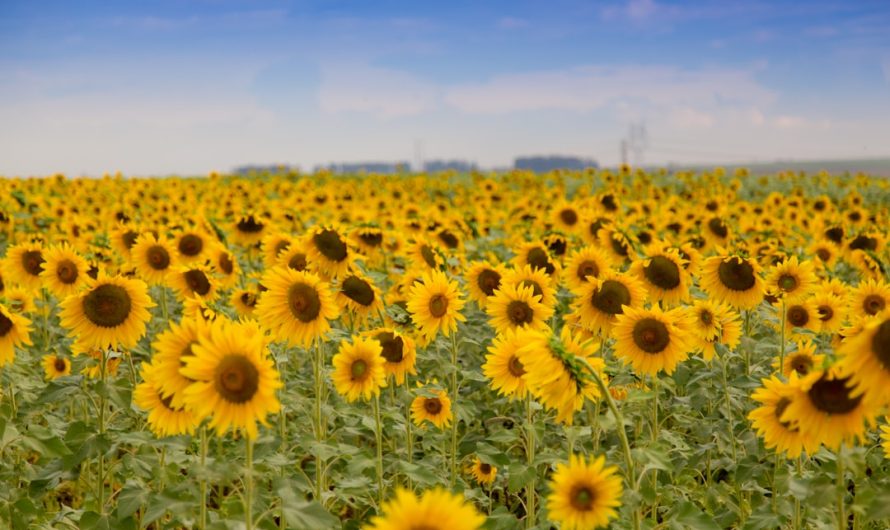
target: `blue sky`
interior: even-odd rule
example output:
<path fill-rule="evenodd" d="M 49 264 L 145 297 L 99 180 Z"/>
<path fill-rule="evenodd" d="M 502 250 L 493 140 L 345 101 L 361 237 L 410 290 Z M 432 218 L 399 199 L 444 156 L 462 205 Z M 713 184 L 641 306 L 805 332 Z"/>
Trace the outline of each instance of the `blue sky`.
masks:
<path fill-rule="evenodd" d="M 561 154 L 593 157 L 607 165 L 619 161 L 619 144 L 630 123 L 645 122 L 649 140 L 641 161 L 654 163 L 890 156 L 890 3 L 884 2 L 675 2 L 648 0 L 604 2 L 554 1 L 472 2 L 227 1 L 65 1 L 19 2 L 3 0 L 0 7 L 0 174 L 97 174 L 118 169 L 128 174 L 201 173 L 251 163 L 290 163 L 306 168 L 333 161 L 414 160 L 418 144 L 424 157 L 473 159 L 484 167 L 509 165 L 516 155 Z"/>

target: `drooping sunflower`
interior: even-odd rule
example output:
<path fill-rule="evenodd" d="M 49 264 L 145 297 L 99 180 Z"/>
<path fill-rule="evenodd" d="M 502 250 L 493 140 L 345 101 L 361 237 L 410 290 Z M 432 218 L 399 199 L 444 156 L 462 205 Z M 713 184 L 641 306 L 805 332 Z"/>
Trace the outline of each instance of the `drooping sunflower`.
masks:
<path fill-rule="evenodd" d="M 466 272 L 467 288 L 471 299 L 475 300 L 479 306 L 484 309 L 488 300 L 501 285 L 505 271 L 502 265 L 493 265 L 486 261 L 478 261 L 471 264 Z"/>
<path fill-rule="evenodd" d="M 873 316 L 883 311 L 885 308 L 890 307 L 890 286 L 882 281 L 872 279 L 862 282 L 850 292 L 848 300 L 851 318 L 856 318 L 864 316 Z"/>
<path fill-rule="evenodd" d="M 446 392 L 440 389 L 422 389 L 423 394 L 431 394 L 429 395 L 419 395 L 412 400 L 411 411 L 412 421 L 418 426 L 422 426 L 424 421 L 428 421 L 438 428 L 443 429 L 447 428 L 451 423 L 453 416 L 451 408 L 451 401 Z"/>
<path fill-rule="evenodd" d="M 766 278 L 766 291 L 774 296 L 784 298 L 787 303 L 793 303 L 802 300 L 810 295 L 818 283 L 818 279 L 814 271 L 813 261 L 806 260 L 799 262 L 797 256 L 792 256 L 773 267 Z"/>
<path fill-rule="evenodd" d="M 167 276 L 167 281 L 171 287 L 175 290 L 181 299 L 186 299 L 194 296 L 198 296 L 204 299 L 212 300 L 216 293 L 217 285 L 213 272 L 213 268 L 206 265 L 192 262 L 191 264 L 174 267 Z"/>
<path fill-rule="evenodd" d="M 526 371 L 519 357 L 518 350 L 524 343 L 522 335 L 515 330 L 511 329 L 495 336 L 486 356 L 486 360 L 482 367 L 483 373 L 490 381 L 492 388 L 502 395 L 508 396 L 512 399 L 523 399 L 526 395 L 527 389 L 524 377 Z"/>
<path fill-rule="evenodd" d="M 703 261 L 700 279 L 701 287 L 711 296 L 719 301 L 727 303 L 739 309 L 752 309 L 760 304 L 763 299 L 764 289 L 764 283 L 760 275 L 760 267 L 755 260 L 738 256 L 713 256 Z"/>
<path fill-rule="evenodd" d="M 524 376 L 528 392 L 548 410 L 557 410 L 557 421 L 570 426 L 573 422 L 574 413 L 582 409 L 585 399 L 596 399 L 600 397 L 600 389 L 587 371 L 587 365 L 596 370 L 605 383 L 604 360 L 594 356 L 595 346 L 592 341 L 581 339 L 570 331 L 569 327 L 563 327 L 559 337 L 553 336 L 549 330 L 545 331 L 521 329 L 518 340 L 523 344 L 517 351 L 518 357 L 526 372 Z"/>
<path fill-rule="evenodd" d="M 563 278 L 568 288 L 573 291 L 579 291 L 591 278 L 596 278 L 612 268 L 612 259 L 605 251 L 593 246 L 586 246 L 579 249 L 571 255 L 563 271 Z"/>
<path fill-rule="evenodd" d="M 419 234 L 415 234 L 407 250 L 408 258 L 413 268 L 426 271 L 440 268 L 444 262 L 441 251 L 438 246 Z"/>
<path fill-rule="evenodd" d="M 127 349 L 133 348 L 141 336 L 145 333 L 146 325 L 151 318 L 149 309 L 155 305 L 149 296 L 147 285 L 141 280 L 101 274 L 97 280 L 90 280 L 86 285 L 85 289 L 67 298 L 61 304 L 60 318 L 62 327 L 66 328 L 76 338 L 76 342 L 84 349 L 96 349 L 121 347 Z"/>
<path fill-rule="evenodd" d="M 46 288 L 61 300 L 68 296 L 77 292 L 88 280 L 87 272 L 88 266 L 86 260 L 74 251 L 66 242 L 60 245 L 49 247 L 43 254 L 44 258 L 43 269 L 40 274 Z"/>
<path fill-rule="evenodd" d="M 229 299 L 231 305 L 235 309 L 239 316 L 246 317 L 253 317 L 258 300 L 258 295 L 253 289 L 235 289 L 232 293 Z"/>
<path fill-rule="evenodd" d="M 333 226 L 321 226 L 316 228 L 308 238 L 306 244 L 307 259 L 312 263 L 314 271 L 321 277 L 331 279 L 336 278 L 346 273 L 355 257 L 355 253 L 349 249 L 348 241 L 338 228 Z"/>
<path fill-rule="evenodd" d="M 159 438 L 171 436 L 190 435 L 194 433 L 200 421 L 194 413 L 180 405 L 175 405 L 170 396 L 164 396 L 161 391 L 160 382 L 161 377 L 153 365 L 144 362 L 140 370 L 143 381 L 136 386 L 133 392 L 133 401 L 136 406 L 148 412 L 147 422 L 152 432 Z"/>
<path fill-rule="evenodd" d="M 764 441 L 765 447 L 785 454 L 787 458 L 797 458 L 803 450 L 809 454 L 815 452 L 818 448 L 819 444 L 813 439 L 804 435 L 796 423 L 783 417 L 794 399 L 801 399 L 794 387 L 797 383 L 797 376 L 792 376 L 791 383 L 785 382 L 774 376 L 769 379 L 762 379 L 762 387 L 758 388 L 752 395 L 752 399 L 762 404 L 748 414 L 748 418 L 752 423 L 752 427 Z"/>
<path fill-rule="evenodd" d="M 53 380 L 62 377 L 67 376 L 71 374 L 71 362 L 67 357 L 57 354 L 43 355 L 41 363 L 43 367 L 46 380 Z"/>
<path fill-rule="evenodd" d="M 169 328 L 158 334 L 151 346 L 153 353 L 152 361 L 153 369 L 157 376 L 157 384 L 162 397 L 172 399 L 173 406 L 181 407 L 184 402 L 184 391 L 193 381 L 182 374 L 180 370 L 185 364 L 186 359 L 194 355 L 193 347 L 198 344 L 200 334 L 206 332 L 208 328 L 206 321 L 200 318 L 190 318 L 184 317 L 180 323 L 171 322 Z"/>
<path fill-rule="evenodd" d="M 600 230 L 598 234 L 598 242 L 599 248 L 603 249 L 611 258 L 614 263 L 621 264 L 625 262 L 636 258 L 636 253 L 631 242 L 623 232 L 614 226 L 609 226 Z"/>
<path fill-rule="evenodd" d="M 424 491 L 419 499 L 412 491 L 400 488 L 396 490 L 395 498 L 384 503 L 379 515 L 374 516 L 362 530 L 479 530 L 487 519 L 479 514 L 472 504 L 467 502 L 462 495 L 451 493 L 442 488 Z"/>
<path fill-rule="evenodd" d="M 383 301 L 380 291 L 368 277 L 356 272 L 349 272 L 344 275 L 338 286 L 335 299 L 342 311 L 347 311 L 351 313 L 356 323 L 362 322 L 370 316 L 383 310 Z"/>
<path fill-rule="evenodd" d="M 497 332 L 502 333 L 507 330 L 528 327 L 534 329 L 541 329 L 546 327 L 549 320 L 553 313 L 553 308 L 541 304 L 541 296 L 535 295 L 532 286 L 515 286 L 507 284 L 498 289 L 493 296 L 489 298 L 486 310 L 491 320 L 491 324 Z"/>
<path fill-rule="evenodd" d="M 559 462 L 549 484 L 550 493 L 547 498 L 547 509 L 549 518 L 553 521 L 558 522 L 562 530 L 589 530 L 608 526 L 611 520 L 618 516 L 617 508 L 621 505 L 621 498 L 623 491 L 622 479 L 616 466 L 606 466 L 604 456 L 588 459 L 576 454 L 571 454 L 568 464 Z"/>
<path fill-rule="evenodd" d="M 458 322 L 467 320 L 461 312 L 465 301 L 461 298 L 457 282 L 450 280 L 442 271 L 432 270 L 423 274 L 421 283 L 415 283 L 411 288 L 407 305 L 407 309 L 416 325 L 420 328 L 421 333 L 429 338 L 435 337 L 441 329 L 444 335 L 449 335 L 456 330 Z"/>
<path fill-rule="evenodd" d="M 666 249 L 652 251 L 648 258 L 634 261 L 629 270 L 630 274 L 634 275 L 643 282 L 647 289 L 650 300 L 659 301 L 668 306 L 673 306 L 689 299 L 689 290 L 690 276 L 683 264 L 683 260 L 675 249 L 664 248 Z"/>
<path fill-rule="evenodd" d="M 654 376 L 661 371 L 671 375 L 679 363 L 687 358 L 688 353 L 693 347 L 687 311 L 681 307 L 666 312 L 654 305 L 651 309 L 637 309 L 626 307 L 623 313 L 616 317 L 612 332 L 615 339 L 615 353 L 626 364 L 632 364 L 635 373 Z"/>
<path fill-rule="evenodd" d="M 383 327 L 366 332 L 367 336 L 378 342 L 381 348 L 381 355 L 385 361 L 383 366 L 387 374 L 393 376 L 397 385 L 404 384 L 407 374 L 416 375 L 416 348 L 414 340 L 409 336 L 389 327 Z"/>
<path fill-rule="evenodd" d="M 351 343 L 341 342 L 339 350 L 334 356 L 332 361 L 334 369 L 332 379 L 337 392 L 350 402 L 362 399 L 366 401 L 379 395 L 381 388 L 386 386 L 386 374 L 381 346 L 376 340 L 357 337 Z"/>
<path fill-rule="evenodd" d="M 276 340 L 284 340 L 291 344 L 309 347 L 315 340 L 324 336 L 330 328 L 329 321 L 337 318 L 339 312 L 331 294 L 329 285 L 314 274 L 307 272 L 298 272 L 289 268 L 277 267 L 265 273 L 261 282 L 268 290 L 262 294 L 256 308 L 256 315 L 264 327 L 271 331 Z"/>
<path fill-rule="evenodd" d="M 877 411 L 873 404 L 864 400 L 862 395 L 854 395 L 850 376 L 844 376 L 838 369 L 836 365 L 825 370 L 815 370 L 807 376 L 794 385 L 795 393 L 780 420 L 790 422 L 799 427 L 801 433 L 815 444 L 821 443 L 831 450 L 836 450 L 842 442 L 851 442 L 856 439 L 862 439 L 866 431 L 866 423 L 873 423 Z"/>
<path fill-rule="evenodd" d="M 44 267 L 43 247 L 38 243 L 25 242 L 17 244 L 8 248 L 2 264 L 5 277 L 10 281 L 19 285 L 31 292 L 37 292 L 41 286 L 41 279 L 40 275 Z"/>
<path fill-rule="evenodd" d="M 221 437 L 231 428 L 242 431 L 251 439 L 256 439 L 258 433 L 257 422 L 267 426 L 266 416 L 280 411 L 280 403 L 275 392 L 283 386 L 271 359 L 268 355 L 264 336 L 258 326 L 251 321 L 231 322 L 224 319 L 218 319 L 211 324 L 207 333 L 200 333 L 198 343 L 191 348 L 195 355 L 185 357 L 185 365 L 180 369 L 183 376 L 196 381 L 184 390 L 185 405 L 199 418 L 210 418 L 209 424 Z"/>
<path fill-rule="evenodd" d="M 497 467 L 494 466 L 487 462 L 482 462 L 477 455 L 472 465 L 468 467 L 467 471 L 475 479 L 478 484 L 488 486 L 495 482 L 497 474 Z"/>
<path fill-rule="evenodd" d="M 782 373 L 786 378 L 790 378 L 793 373 L 800 377 L 804 377 L 814 370 L 821 368 L 825 360 L 825 356 L 820 354 L 816 354 L 816 344 L 807 339 L 796 341 L 797 350 L 786 354 L 783 366 L 779 367 L 779 363 L 777 359 L 772 365 L 776 368 L 781 368 Z"/>
<path fill-rule="evenodd" d="M 215 284 L 221 288 L 229 288 L 235 285 L 241 275 L 241 269 L 238 263 L 236 256 L 221 244 L 216 244 L 210 252 L 210 258 L 213 269 L 213 279 Z"/>
<path fill-rule="evenodd" d="M 131 251 L 131 262 L 135 267 L 139 276 L 148 283 L 154 285 L 165 283 L 166 277 L 173 267 L 177 266 L 177 255 L 171 242 L 166 238 L 156 236 L 150 233 L 143 233 L 137 240 Z"/>
<path fill-rule="evenodd" d="M 579 323 L 591 332 L 609 334 L 615 321 L 615 317 L 623 313 L 625 307 L 637 308 L 641 307 L 645 301 L 647 292 L 642 282 L 635 277 L 628 274 L 610 271 L 586 284 L 579 293 L 579 297 L 574 302 L 574 310 L 578 316 Z"/>
<path fill-rule="evenodd" d="M 890 403 L 890 311 L 886 311 L 877 316 L 864 322 L 860 332 L 845 339 L 838 352 L 842 357 L 839 363 L 840 370 L 844 375 L 848 376 L 853 387 L 852 397 L 862 396 L 870 404 L 881 406 Z"/>

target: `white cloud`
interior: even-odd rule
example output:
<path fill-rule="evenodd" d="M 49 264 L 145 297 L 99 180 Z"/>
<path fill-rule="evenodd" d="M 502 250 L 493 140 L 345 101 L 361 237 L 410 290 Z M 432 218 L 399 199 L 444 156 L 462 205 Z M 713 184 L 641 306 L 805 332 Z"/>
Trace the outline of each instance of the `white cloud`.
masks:
<path fill-rule="evenodd" d="M 704 129 L 711 128 L 715 123 L 715 119 L 713 115 L 690 107 L 678 107 L 670 111 L 669 116 L 669 122 L 674 126 L 681 129 Z"/>
<path fill-rule="evenodd" d="M 414 115 L 430 110 L 436 105 L 438 90 L 436 86 L 410 74 L 400 71 L 357 64 L 342 63 L 322 66 L 322 80 L 318 93 L 318 99 L 321 110 L 328 113 L 351 112 L 371 113 L 383 118 L 390 118 Z"/>

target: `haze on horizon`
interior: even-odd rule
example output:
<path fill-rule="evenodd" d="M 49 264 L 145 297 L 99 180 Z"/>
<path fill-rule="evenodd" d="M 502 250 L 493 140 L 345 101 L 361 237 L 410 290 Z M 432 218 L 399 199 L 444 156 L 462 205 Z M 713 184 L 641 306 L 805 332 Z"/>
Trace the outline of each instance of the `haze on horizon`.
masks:
<path fill-rule="evenodd" d="M 669 2 L 665 0 L 516 2 L 414 2 L 166 0 L 151 3 L 53 0 L 45 2 L 4 1 L 0 8 L 0 175 L 97 174 L 118 170 L 134 175 L 198 174 L 250 164 L 290 163 L 307 169 L 332 162 L 414 160 L 419 141 L 425 159 L 465 159 L 484 167 L 509 166 L 516 156 L 557 154 L 593 158 L 606 166 L 619 162 L 619 143 L 631 123 L 645 122 L 649 140 L 644 161 L 649 164 L 890 157 L 890 31 L 890 4 L 884 1 Z"/>

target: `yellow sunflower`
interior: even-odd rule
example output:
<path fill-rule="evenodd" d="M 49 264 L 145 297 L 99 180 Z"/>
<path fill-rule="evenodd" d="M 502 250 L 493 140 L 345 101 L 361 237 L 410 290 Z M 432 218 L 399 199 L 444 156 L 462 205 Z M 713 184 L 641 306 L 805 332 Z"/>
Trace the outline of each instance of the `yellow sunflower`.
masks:
<path fill-rule="evenodd" d="M 795 328 L 811 330 L 812 331 L 819 331 L 821 322 L 817 307 L 811 299 L 804 300 L 785 305 L 785 325 L 786 333 L 792 333 Z"/>
<path fill-rule="evenodd" d="M 550 307 L 555 307 L 556 303 L 556 292 L 555 285 L 543 269 L 538 268 L 534 268 L 529 265 L 518 268 L 506 270 L 502 278 L 501 285 L 526 286 L 532 287 L 534 294 L 541 297 L 541 303 Z"/>
<path fill-rule="evenodd" d="M 184 263 L 189 263 L 202 260 L 208 251 L 213 240 L 205 231 L 198 229 L 186 229 L 175 236 L 175 244 L 178 257 L 177 261 Z"/>
<path fill-rule="evenodd" d="M 262 283 L 268 290 L 262 294 L 256 308 L 256 315 L 264 327 L 272 332 L 274 339 L 286 341 L 291 344 L 309 347 L 315 340 L 323 337 L 331 327 L 329 321 L 337 318 L 339 313 L 328 284 L 314 274 L 307 272 L 298 272 L 292 269 L 277 266 L 263 276 Z"/>
<path fill-rule="evenodd" d="M 238 263 L 236 256 L 221 244 L 216 244 L 210 252 L 210 258 L 213 269 L 213 275 L 214 283 L 222 288 L 229 288 L 235 285 L 241 275 L 241 269 Z"/>
<path fill-rule="evenodd" d="M 524 242 L 515 250 L 514 265 L 517 269 L 527 265 L 534 269 L 542 269 L 549 278 L 558 278 L 559 268 L 559 262 L 551 257 L 548 249 L 544 244 L 535 242 Z"/>
<path fill-rule="evenodd" d="M 589 530 L 608 526 L 610 521 L 618 517 L 617 509 L 621 504 L 621 498 L 623 491 L 622 479 L 615 466 L 606 466 L 604 456 L 588 459 L 579 455 L 571 454 L 568 464 L 558 463 L 549 484 L 550 493 L 547 498 L 547 507 L 548 517 L 559 524 L 562 530 Z"/>
<path fill-rule="evenodd" d="M 482 368 L 483 373 L 490 381 L 492 388 L 502 395 L 506 395 L 512 399 L 521 399 L 526 396 L 527 390 L 524 376 L 526 372 L 518 354 L 519 348 L 524 344 L 522 334 L 513 329 L 509 329 L 503 333 L 496 335 L 491 345 L 488 349 L 488 354 Z"/>
<path fill-rule="evenodd" d="M 332 361 L 334 369 L 332 379 L 336 389 L 349 403 L 360 399 L 367 400 L 379 395 L 381 388 L 386 387 L 384 363 L 380 343 L 373 339 L 357 338 L 351 343 L 341 342 L 339 350 L 334 356 Z"/>
<path fill-rule="evenodd" d="M 61 245 L 49 247 L 43 254 L 44 259 L 43 268 L 40 274 L 46 288 L 61 300 L 68 296 L 77 292 L 90 279 L 87 275 L 88 265 L 85 259 L 75 252 L 66 242 Z"/>
<path fill-rule="evenodd" d="M 478 456 L 476 456 L 472 465 L 468 467 L 467 472 L 475 479 L 478 484 L 489 486 L 494 483 L 497 475 L 497 468 L 489 463 L 481 461 Z"/>
<path fill-rule="evenodd" d="M 890 311 L 885 311 L 876 317 L 864 322 L 860 332 L 845 339 L 838 352 L 842 357 L 839 363 L 840 371 L 848 376 L 853 387 L 852 397 L 864 396 L 865 400 L 878 406 L 890 404 Z"/>
<path fill-rule="evenodd" d="M 147 422 L 152 432 L 158 437 L 163 437 L 193 434 L 200 421 L 194 413 L 180 405 L 175 405 L 169 396 L 165 397 L 161 392 L 159 376 L 154 366 L 143 362 L 141 372 L 143 382 L 138 384 L 133 391 L 133 401 L 136 406 L 148 412 Z"/>
<path fill-rule="evenodd" d="M 485 308 L 488 298 L 492 296 L 501 285 L 504 273 L 504 269 L 502 265 L 493 265 L 486 261 L 478 261 L 471 264 L 467 270 L 465 275 L 467 280 L 467 288 L 470 298 L 476 301 L 480 308 Z"/>
<path fill-rule="evenodd" d="M 239 316 L 246 317 L 253 317 L 255 312 L 256 306 L 258 302 L 258 295 L 254 290 L 248 289 L 237 289 L 232 292 L 229 298 L 230 303 L 235 309 Z"/>
<path fill-rule="evenodd" d="M 800 263 L 795 255 L 773 267 L 766 278 L 766 291 L 774 296 L 784 298 L 787 303 L 793 303 L 802 300 L 810 295 L 818 283 L 818 279 L 814 271 L 813 261 L 805 260 Z"/>
<path fill-rule="evenodd" d="M 67 357 L 56 354 L 49 354 L 42 357 L 41 363 L 43 367 L 46 380 L 53 380 L 62 377 L 67 376 L 71 374 L 71 362 Z"/>
<path fill-rule="evenodd" d="M 843 324 L 846 319 L 847 313 L 847 307 L 842 298 L 832 294 L 820 288 L 811 299 L 812 304 L 816 307 L 819 322 L 818 333 L 832 334 L 837 332 Z"/>
<path fill-rule="evenodd" d="M 881 312 L 890 305 L 890 285 L 878 280 L 868 280 L 861 283 L 849 293 L 848 298 L 851 317 L 872 316 L 876 315 Z"/>
<path fill-rule="evenodd" d="M 407 374 L 416 375 L 416 346 L 414 341 L 410 336 L 403 334 L 392 328 L 384 327 L 368 331 L 365 335 L 377 341 L 381 348 L 381 355 L 384 360 L 384 368 L 387 374 L 393 376 L 397 385 L 404 384 Z"/>
<path fill-rule="evenodd" d="M 294 242 L 291 236 L 282 232 L 274 232 L 264 235 L 261 244 L 263 256 L 263 264 L 266 269 L 274 268 L 278 262 L 279 257 L 282 253 L 290 248 Z"/>
<path fill-rule="evenodd" d="M 321 277 L 330 279 L 338 277 L 346 273 L 355 257 L 354 253 L 349 248 L 347 240 L 335 226 L 321 226 L 316 228 L 308 238 L 306 245 L 307 257 L 312 264 L 315 272 Z"/>
<path fill-rule="evenodd" d="M 524 328 L 542 329 L 546 327 L 554 309 L 541 303 L 541 296 L 535 295 L 532 286 L 515 286 L 507 284 L 498 289 L 488 301 L 485 309 L 491 320 L 491 324 L 497 332 L 502 333 L 509 329 Z"/>
<path fill-rule="evenodd" d="M 2 300 L 4 300 L 9 310 L 18 314 L 29 314 L 36 311 L 36 305 L 34 301 L 34 297 L 28 292 L 18 287 L 6 287 L 2 294 Z"/>
<path fill-rule="evenodd" d="M 33 293 L 38 291 L 41 286 L 41 279 L 40 275 L 43 270 L 44 263 L 43 248 L 39 243 L 29 243 L 25 242 L 9 247 L 2 263 L 5 277 L 12 282 Z"/>
<path fill-rule="evenodd" d="M 578 291 L 588 282 L 593 278 L 597 278 L 602 274 L 611 269 L 613 264 L 610 255 L 598 248 L 593 246 L 585 246 L 574 252 L 569 259 L 563 271 L 563 278 L 566 285 L 571 291 Z"/>
<path fill-rule="evenodd" d="M 453 418 L 450 399 L 445 391 L 440 389 L 424 389 L 421 387 L 423 394 L 415 397 L 411 405 L 411 416 L 414 423 L 418 426 L 422 426 L 424 421 L 428 421 L 438 428 L 443 429 L 449 427 Z"/>
<path fill-rule="evenodd" d="M 648 291 L 649 297 L 653 302 L 657 301 L 669 306 L 673 306 L 685 301 L 689 298 L 689 290 L 690 276 L 683 264 L 683 260 L 675 249 L 654 250 L 647 258 L 634 261 L 629 270 L 630 274 L 634 275 L 644 283 Z"/>
<path fill-rule="evenodd" d="M 779 360 L 774 361 L 773 366 L 776 368 L 781 368 L 782 373 L 786 378 L 790 378 L 792 373 L 798 376 L 803 377 L 807 375 L 814 370 L 821 368 L 825 360 L 825 356 L 820 354 L 816 354 L 816 344 L 809 339 L 805 339 L 800 341 L 796 341 L 797 347 L 796 351 L 790 352 L 786 354 L 783 366 L 779 367 Z"/>
<path fill-rule="evenodd" d="M 255 323 L 248 321 L 234 323 L 223 319 L 219 319 L 212 323 L 207 333 L 200 334 L 198 343 L 192 347 L 194 355 L 185 357 L 185 365 L 181 370 L 182 375 L 196 381 L 184 390 L 185 405 L 199 418 L 210 418 L 209 425 L 221 436 L 231 428 L 241 430 L 253 441 L 258 435 L 257 422 L 267 425 L 266 416 L 280 411 L 280 403 L 275 392 L 283 386 L 268 354 L 263 333 Z"/>
<path fill-rule="evenodd" d="M 356 324 L 363 322 L 369 317 L 383 310 L 383 300 L 379 290 L 370 279 L 363 275 L 353 272 L 349 272 L 344 275 L 338 286 L 335 299 L 341 309 L 352 314 Z"/>
<path fill-rule="evenodd" d="M 644 285 L 635 277 L 628 274 L 609 271 L 585 285 L 579 293 L 579 297 L 575 300 L 573 308 L 578 316 L 578 320 L 581 325 L 590 331 L 596 333 L 600 332 L 606 335 L 610 333 L 616 317 L 624 312 L 625 307 L 637 308 L 642 307 L 646 299 L 646 290 Z"/>
<path fill-rule="evenodd" d="M 146 325 L 151 318 L 150 308 L 155 305 L 149 296 L 147 286 L 143 281 L 119 276 L 108 276 L 101 274 L 96 281 L 91 279 L 83 290 L 61 302 L 60 320 L 62 327 L 66 328 L 76 338 L 76 342 L 84 349 L 97 349 L 121 347 L 125 349 L 133 348 L 145 332 Z"/>
<path fill-rule="evenodd" d="M 764 441 L 765 447 L 784 454 L 789 458 L 797 458 L 803 450 L 810 454 L 815 452 L 820 445 L 811 438 L 804 435 L 797 424 L 783 417 L 793 399 L 801 399 L 793 386 L 798 383 L 796 377 L 792 376 L 791 383 L 784 382 L 773 375 L 770 379 L 762 379 L 762 387 L 756 390 L 752 395 L 752 399 L 761 405 L 750 412 L 747 417 L 752 423 L 752 427 Z"/>
<path fill-rule="evenodd" d="M 632 364 L 635 373 L 655 376 L 661 370 L 670 375 L 679 363 L 687 358 L 687 354 L 693 347 L 691 341 L 692 337 L 689 330 L 688 313 L 684 308 L 677 308 L 666 312 L 655 306 L 650 309 L 634 309 L 626 306 L 624 312 L 616 317 L 612 332 L 615 339 L 615 354 L 623 360 L 624 364 Z"/>
<path fill-rule="evenodd" d="M 159 334 L 151 345 L 153 353 L 152 361 L 153 369 L 157 376 L 157 383 L 161 395 L 165 398 L 171 398 L 174 407 L 181 407 L 184 401 L 184 390 L 194 381 L 181 374 L 181 367 L 185 365 L 185 360 L 194 355 L 193 347 L 198 344 L 199 335 L 207 331 L 208 325 L 203 319 L 184 317 L 180 323 L 171 322 L 170 327 Z"/>
<path fill-rule="evenodd" d="M 251 213 L 239 217 L 232 225 L 231 233 L 236 243 L 244 247 L 252 246 L 260 242 L 268 229 L 268 222 L 259 215 Z"/>
<path fill-rule="evenodd" d="M 476 511 L 473 505 L 465 500 L 462 495 L 451 493 L 442 488 L 424 491 L 419 499 L 409 490 L 398 488 L 394 499 L 383 503 L 380 514 L 372 517 L 369 523 L 363 526 L 363 530 L 479 530 L 487 519 Z"/>
<path fill-rule="evenodd" d="M 177 254 L 169 240 L 163 237 L 158 237 L 150 233 L 140 235 L 131 251 L 130 259 L 140 277 L 148 283 L 153 285 L 164 284 L 168 273 L 177 265 Z"/>
<path fill-rule="evenodd" d="M 415 283 L 411 288 L 407 305 L 407 309 L 416 325 L 420 328 L 421 333 L 429 338 L 435 337 L 440 331 L 447 336 L 456 331 L 458 322 L 467 320 L 461 313 L 464 304 L 456 281 L 450 280 L 442 271 L 432 270 L 423 274 L 421 283 Z"/>
<path fill-rule="evenodd" d="M 716 353 L 716 344 L 723 344 L 730 349 L 736 348 L 742 335 L 741 323 L 737 314 L 730 305 L 716 303 L 709 300 L 696 300 L 692 306 L 687 308 L 690 315 L 690 330 L 694 338 L 694 346 L 696 351 L 702 352 L 704 360 L 710 361 Z"/>
<path fill-rule="evenodd" d="M 764 291 L 764 283 L 759 273 L 761 269 L 755 260 L 738 256 L 715 256 L 706 259 L 702 266 L 700 281 L 702 289 L 718 301 L 727 303 L 739 309 L 752 309 L 758 306 L 763 299 Z"/>
<path fill-rule="evenodd" d="M 205 264 L 193 263 L 172 268 L 167 277 L 167 281 L 182 299 L 190 298 L 197 295 L 203 299 L 212 299 L 216 293 L 217 281 L 213 273 L 213 269 Z"/>
<path fill-rule="evenodd" d="M 279 254 L 277 260 L 277 266 L 282 266 L 299 272 L 311 270 L 312 266 L 309 260 L 308 254 L 304 244 L 300 242 L 295 241 L 286 249 Z"/>

